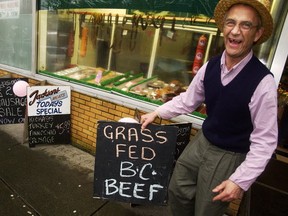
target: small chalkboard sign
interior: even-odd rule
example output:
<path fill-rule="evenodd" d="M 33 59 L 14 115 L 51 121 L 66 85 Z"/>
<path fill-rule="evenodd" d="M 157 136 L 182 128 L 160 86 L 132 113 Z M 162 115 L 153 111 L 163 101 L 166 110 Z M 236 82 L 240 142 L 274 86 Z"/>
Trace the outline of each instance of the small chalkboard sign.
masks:
<path fill-rule="evenodd" d="M 100 121 L 97 130 L 96 152 L 95 161 L 94 184 L 94 197 L 120 201 L 136 204 L 166 204 L 167 200 L 167 190 L 169 181 L 173 167 L 176 140 L 178 129 L 177 127 L 153 125 L 151 123 L 145 130 L 141 130 L 141 124 L 135 123 L 128 123 Z"/>
<path fill-rule="evenodd" d="M 21 80 L 28 82 L 28 78 L 0 78 L 0 125 L 5 124 L 13 124 L 24 123 L 26 107 L 26 103 L 27 101 L 26 97 L 20 97 L 14 94 L 13 89 L 14 84 L 18 81 Z"/>
<path fill-rule="evenodd" d="M 46 115 L 42 116 L 32 116 L 28 117 L 28 127 L 29 147 L 33 147 L 37 144 L 69 144 L 70 142 L 70 126 L 71 124 L 70 115 Z"/>
<path fill-rule="evenodd" d="M 169 124 L 169 126 L 174 126 L 178 127 L 177 139 L 176 143 L 175 154 L 175 160 L 177 160 L 183 151 L 190 141 L 191 130 L 192 128 L 192 123 L 177 123 L 175 124 Z"/>
<path fill-rule="evenodd" d="M 37 144 L 66 144 L 70 143 L 71 137 L 71 130 L 70 132 L 71 124 L 70 106 L 71 100 L 71 91 L 69 86 L 34 86 L 28 88 L 27 92 L 28 108 L 28 134 L 29 146 L 33 147 Z"/>

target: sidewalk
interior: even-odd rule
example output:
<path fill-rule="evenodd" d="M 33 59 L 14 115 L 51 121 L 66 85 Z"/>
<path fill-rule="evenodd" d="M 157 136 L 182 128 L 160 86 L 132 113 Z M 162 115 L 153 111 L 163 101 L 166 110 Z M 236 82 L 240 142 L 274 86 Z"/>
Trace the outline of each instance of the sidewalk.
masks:
<path fill-rule="evenodd" d="M 54 216 L 79 216 L 116 216 L 163 216 L 168 215 L 167 206 L 137 206 L 132 208 L 129 203 L 114 202 L 106 200 L 94 199 L 93 194 L 94 156 L 70 145 L 37 145 L 33 148 L 29 148 L 27 143 L 22 145 L 23 124 L 17 124 L 13 125 L 0 125 L 0 215 L 15 216 L 29 215 Z"/>

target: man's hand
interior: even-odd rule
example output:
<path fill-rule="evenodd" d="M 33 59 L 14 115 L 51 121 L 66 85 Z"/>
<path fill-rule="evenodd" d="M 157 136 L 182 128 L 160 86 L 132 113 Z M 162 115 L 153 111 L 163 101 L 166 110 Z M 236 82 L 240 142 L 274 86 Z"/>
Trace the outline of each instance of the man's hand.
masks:
<path fill-rule="evenodd" d="M 224 181 L 219 185 L 212 190 L 215 193 L 219 193 L 213 199 L 213 201 L 215 201 L 219 200 L 223 202 L 230 202 L 236 199 L 242 198 L 244 192 L 242 188 L 241 188 L 236 184 L 230 180 L 225 180 L 227 181 Z"/>
<path fill-rule="evenodd" d="M 144 130 L 147 126 L 149 124 L 153 122 L 154 120 L 158 115 L 156 111 L 149 113 L 141 116 L 141 119 L 140 123 L 142 124 L 141 129 Z"/>

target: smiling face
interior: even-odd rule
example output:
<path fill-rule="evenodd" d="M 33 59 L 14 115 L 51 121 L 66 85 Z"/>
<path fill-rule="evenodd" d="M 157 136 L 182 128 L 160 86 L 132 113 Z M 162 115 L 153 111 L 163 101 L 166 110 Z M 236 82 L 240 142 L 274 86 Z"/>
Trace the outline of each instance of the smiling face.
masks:
<path fill-rule="evenodd" d="M 243 59 L 250 51 L 253 45 L 261 36 L 263 32 L 263 28 L 261 26 L 261 21 L 259 17 L 257 12 L 251 7 L 247 5 L 238 4 L 231 7 L 227 13 L 225 17 L 223 31 L 225 47 L 226 47 L 226 57 L 227 61 L 234 65 Z"/>

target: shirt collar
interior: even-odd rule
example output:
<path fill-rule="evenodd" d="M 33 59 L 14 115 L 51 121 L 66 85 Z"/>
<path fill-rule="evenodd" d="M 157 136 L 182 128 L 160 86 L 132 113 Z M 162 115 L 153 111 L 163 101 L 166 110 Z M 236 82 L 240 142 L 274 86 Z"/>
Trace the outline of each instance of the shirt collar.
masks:
<path fill-rule="evenodd" d="M 253 51 L 251 50 L 241 61 L 232 67 L 230 71 L 237 69 L 237 68 L 241 70 L 245 65 L 249 62 L 253 55 Z M 222 53 L 220 65 L 221 66 L 221 70 L 223 71 L 225 64 L 226 57 L 225 53 L 226 55 L 226 50 Z"/>

